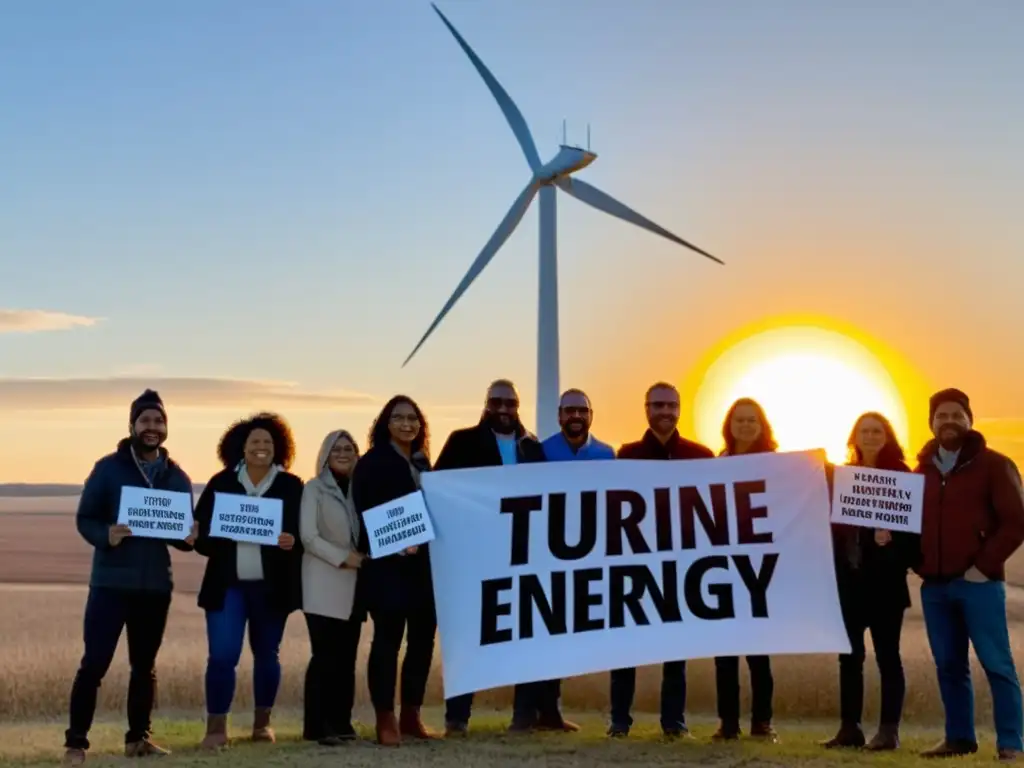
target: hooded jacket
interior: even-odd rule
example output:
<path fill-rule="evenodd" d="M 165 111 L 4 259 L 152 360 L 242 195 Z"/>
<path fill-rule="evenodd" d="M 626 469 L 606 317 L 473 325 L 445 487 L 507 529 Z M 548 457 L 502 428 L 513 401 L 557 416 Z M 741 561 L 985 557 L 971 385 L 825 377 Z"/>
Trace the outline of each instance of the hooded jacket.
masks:
<path fill-rule="evenodd" d="M 1005 581 L 1005 561 L 1024 543 L 1024 493 L 1018 467 L 1008 457 L 989 448 L 982 434 L 971 429 L 967 434 L 953 469 L 944 477 L 934 462 L 939 442 L 934 439 L 926 444 L 918 456 L 917 472 L 924 475 L 925 479 L 920 561 L 915 570 L 924 580 L 942 582 L 959 578 L 973 566 L 990 580 Z"/>
<path fill-rule="evenodd" d="M 184 541 L 172 541 L 134 536 L 125 537 L 116 548 L 109 544 L 109 529 L 117 522 L 122 486 L 140 487 L 193 494 L 191 479 L 170 457 L 166 449 L 158 449 L 162 464 L 151 485 L 138 464 L 132 451 L 130 437 L 119 442 L 115 451 L 97 461 L 85 482 L 76 513 L 76 526 L 79 533 L 94 549 L 90 587 L 167 592 L 173 591 L 172 569 L 168 545 L 185 552 L 193 549 Z"/>

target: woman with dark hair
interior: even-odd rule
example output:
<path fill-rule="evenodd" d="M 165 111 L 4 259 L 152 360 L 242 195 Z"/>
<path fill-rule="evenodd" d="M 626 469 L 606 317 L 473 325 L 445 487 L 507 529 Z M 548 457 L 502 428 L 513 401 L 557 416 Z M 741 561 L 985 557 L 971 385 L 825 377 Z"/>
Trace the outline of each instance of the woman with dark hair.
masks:
<path fill-rule="evenodd" d="M 861 727 L 864 693 L 863 667 L 865 659 L 864 631 L 870 631 L 881 682 L 881 706 L 879 730 L 866 748 L 875 751 L 898 749 L 899 729 L 905 693 L 905 680 L 900 651 L 900 639 L 905 610 L 911 605 L 906 573 L 915 563 L 919 550 L 919 535 L 840 524 L 832 524 L 838 592 L 844 620 L 853 652 L 839 656 L 840 677 L 841 727 L 833 738 L 823 743 L 826 748 L 865 746 L 865 737 Z M 892 425 L 881 413 L 869 412 L 857 418 L 848 439 L 849 465 L 905 472 L 910 472 Z"/>
<path fill-rule="evenodd" d="M 374 631 L 368 662 L 368 685 L 376 716 L 376 740 L 382 745 L 399 746 L 402 735 L 418 739 L 436 738 L 422 723 L 420 712 L 434 651 L 436 619 L 428 546 L 424 545 L 384 557 L 364 560 L 360 572 L 359 589 L 373 621 Z M 397 395 L 386 404 L 371 427 L 368 450 L 356 465 L 352 478 L 353 502 L 360 515 L 370 509 L 416 491 L 420 486 L 420 474 L 430 470 L 428 424 L 419 406 L 409 396 Z M 401 713 L 399 721 L 395 719 L 394 706 L 399 650 L 406 630 L 408 634 L 401 676 Z M 362 524 L 358 550 L 365 555 L 370 551 L 368 537 Z"/>
<path fill-rule="evenodd" d="M 740 398 L 731 405 L 723 421 L 722 432 L 725 447 L 720 455 L 729 456 L 776 451 L 777 446 L 771 426 L 761 405 L 751 398 Z M 718 741 L 739 739 L 740 734 L 740 702 L 739 657 L 715 657 L 717 705 L 720 724 L 712 739 Z M 746 656 L 750 676 L 752 706 L 750 736 L 776 743 L 779 739 L 772 725 L 774 684 L 769 657 L 762 655 Z"/>
<path fill-rule="evenodd" d="M 326 746 L 338 746 L 357 737 L 351 721 L 355 692 L 355 668 L 358 646 L 365 612 L 356 600 L 357 582 L 363 560 L 358 548 L 361 525 L 351 497 L 351 475 L 359 457 L 359 449 L 352 435 L 344 430 L 335 430 L 326 436 L 318 453 L 315 476 L 304 487 L 301 506 L 300 533 L 304 551 L 302 558 L 302 586 L 303 606 L 311 647 L 311 656 L 305 676 L 303 737 Z"/>
<path fill-rule="evenodd" d="M 303 481 L 288 471 L 294 457 L 294 442 L 289 425 L 277 414 L 261 413 L 233 424 L 222 436 L 217 452 L 224 468 L 210 479 L 196 504 L 194 516 L 200 528 L 194 549 L 208 558 L 197 604 L 205 610 L 209 652 L 205 678 L 205 692 L 208 720 L 202 748 L 217 748 L 227 744 L 227 720 L 236 687 L 236 672 L 248 624 L 249 643 L 254 659 L 253 671 L 255 710 L 252 737 L 254 741 L 273 742 L 275 738 L 269 722 L 281 678 L 279 651 L 288 615 L 301 607 L 301 544 L 297 542 Z M 282 503 L 282 530 L 276 545 L 263 545 L 210 536 L 215 497 L 219 494 L 279 499 Z"/>

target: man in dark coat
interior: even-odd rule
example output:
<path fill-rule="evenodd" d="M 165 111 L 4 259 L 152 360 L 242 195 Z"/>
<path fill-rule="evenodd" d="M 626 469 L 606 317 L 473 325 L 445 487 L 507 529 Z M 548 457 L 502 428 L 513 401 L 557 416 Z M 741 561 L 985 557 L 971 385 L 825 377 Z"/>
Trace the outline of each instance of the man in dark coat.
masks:
<path fill-rule="evenodd" d="M 156 681 L 155 660 L 163 638 L 173 587 L 172 572 L 168 544 L 182 551 L 192 551 L 197 528 L 181 542 L 132 535 L 128 526 L 117 524 L 122 487 L 131 486 L 192 494 L 192 481 L 162 446 L 167 437 L 166 409 L 158 393 L 148 389 L 130 405 L 129 436 L 119 441 L 116 451 L 98 460 L 83 487 L 75 521 L 80 535 L 95 549 L 84 619 L 84 653 L 72 687 L 70 702 L 70 721 L 65 740 L 65 766 L 80 766 L 90 745 L 88 738 L 96 707 L 98 689 L 112 661 L 123 630 L 127 628 L 129 656 L 131 667 L 128 695 L 128 730 L 125 737 L 125 752 L 128 757 L 168 754 L 150 740 L 151 719 Z"/>
<path fill-rule="evenodd" d="M 622 445 L 617 455 L 621 459 L 662 460 L 680 460 L 713 458 L 714 454 L 707 446 L 682 438 L 677 429 L 680 411 L 680 397 L 676 386 L 665 382 L 657 382 L 648 388 L 645 398 L 645 409 L 649 427 L 640 441 Z M 664 662 L 661 690 L 661 726 L 664 734 L 669 737 L 690 736 L 685 721 L 686 685 L 686 661 Z M 630 711 L 635 691 L 636 668 L 620 668 L 612 671 L 610 677 L 611 723 L 607 734 L 612 737 L 624 737 L 628 735 L 632 722 Z"/>
<path fill-rule="evenodd" d="M 488 387 L 483 414 L 477 425 L 451 432 L 435 464 L 435 471 L 539 462 L 545 461 L 544 449 L 538 439 L 524 428 L 518 416 L 519 396 L 512 381 L 502 379 L 494 382 Z M 562 717 L 559 706 L 561 680 L 548 680 L 515 685 L 512 721 L 509 730 L 515 732 L 525 732 L 533 729 L 569 732 L 578 730 L 578 726 Z M 446 735 L 453 736 L 466 734 L 471 713 L 474 694 L 468 693 L 446 700 Z"/>

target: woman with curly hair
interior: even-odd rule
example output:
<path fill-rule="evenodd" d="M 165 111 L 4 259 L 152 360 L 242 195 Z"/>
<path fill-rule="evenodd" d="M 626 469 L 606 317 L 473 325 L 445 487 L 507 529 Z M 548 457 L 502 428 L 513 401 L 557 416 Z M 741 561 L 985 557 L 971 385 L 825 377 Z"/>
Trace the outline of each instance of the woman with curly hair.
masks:
<path fill-rule="evenodd" d="M 905 611 L 911 604 L 906 572 L 914 566 L 920 550 L 919 535 L 840 524 L 832 524 L 837 584 L 844 622 L 851 644 L 851 653 L 839 656 L 841 725 L 835 736 L 822 744 L 827 748 L 864 747 L 872 751 L 896 750 L 899 745 L 899 728 L 905 695 L 905 678 L 900 649 L 901 635 Z M 878 412 L 861 414 L 854 424 L 848 439 L 849 465 L 905 472 L 911 472 L 890 421 Z M 865 630 L 870 632 L 880 676 L 881 698 L 880 724 L 876 735 L 866 745 L 861 723 L 864 695 L 863 667 L 866 655 L 864 639 Z"/>
<path fill-rule="evenodd" d="M 753 399 L 744 397 L 734 401 L 723 420 L 722 433 L 725 446 L 721 456 L 734 456 L 753 453 L 772 452 L 778 449 L 772 428 L 761 405 Z M 720 725 L 713 737 L 714 740 L 734 740 L 740 736 L 740 703 L 739 658 L 735 656 L 715 658 L 717 705 Z M 745 657 L 750 676 L 752 706 L 750 736 L 773 742 L 778 740 L 772 724 L 774 683 L 769 656 L 752 655 Z"/>
<path fill-rule="evenodd" d="M 217 451 L 224 468 L 210 479 L 196 504 L 194 517 L 200 528 L 194 549 L 208 559 L 197 604 L 205 610 L 209 653 L 205 677 L 205 692 L 208 720 L 202 748 L 216 748 L 227 744 L 227 719 L 235 691 L 236 672 L 248 623 L 249 643 L 254 659 L 253 669 L 255 709 L 252 735 L 253 741 L 274 742 L 270 719 L 281 678 L 279 651 L 288 615 L 301 607 L 302 544 L 298 542 L 303 481 L 288 471 L 294 456 L 294 440 L 288 423 L 277 414 L 261 413 L 233 424 L 221 438 Z M 275 547 L 209 536 L 216 493 L 280 499 L 282 503 L 282 531 Z"/>
<path fill-rule="evenodd" d="M 424 545 L 381 558 L 366 558 L 360 569 L 359 587 L 373 621 L 374 631 L 368 662 L 368 686 L 375 711 L 377 740 L 382 745 L 399 746 L 402 736 L 419 739 L 430 739 L 436 736 L 423 725 L 420 714 L 434 650 L 436 619 L 428 547 Z M 397 395 L 386 404 L 371 427 L 368 452 L 356 463 L 352 478 L 353 501 L 360 515 L 370 509 L 416 491 L 420 486 L 420 474 L 430 470 L 428 424 L 419 406 L 409 396 Z M 394 710 L 399 649 L 406 630 L 408 634 L 401 676 L 401 717 L 396 721 Z M 365 554 L 369 552 L 368 536 L 363 524 L 358 548 Z"/>

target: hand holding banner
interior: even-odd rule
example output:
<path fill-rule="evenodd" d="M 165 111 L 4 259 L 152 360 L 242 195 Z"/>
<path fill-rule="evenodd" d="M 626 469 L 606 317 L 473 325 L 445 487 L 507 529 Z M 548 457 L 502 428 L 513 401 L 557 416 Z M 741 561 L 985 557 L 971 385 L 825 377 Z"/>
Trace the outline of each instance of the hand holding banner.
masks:
<path fill-rule="evenodd" d="M 431 545 L 431 565 L 437 608 L 446 697 L 522 682 L 573 676 L 617 668 L 715 656 L 851 652 L 835 583 L 823 453 L 815 451 L 681 461 L 634 461 L 545 463 L 436 472 L 423 475 L 423 491 L 438 535 Z"/>

